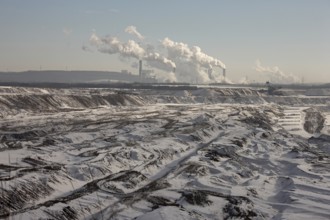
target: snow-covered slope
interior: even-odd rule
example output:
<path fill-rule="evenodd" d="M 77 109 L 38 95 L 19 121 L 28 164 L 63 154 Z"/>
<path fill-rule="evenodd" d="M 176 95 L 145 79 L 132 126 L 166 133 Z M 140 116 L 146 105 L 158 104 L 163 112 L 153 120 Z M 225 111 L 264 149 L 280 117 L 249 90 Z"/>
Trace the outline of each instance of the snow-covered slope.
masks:
<path fill-rule="evenodd" d="M 133 94 L 128 94 L 116 91 L 89 89 L 49 89 L 27 88 L 20 88 L 0 87 L 0 117 L 5 117 L 8 115 L 15 115 L 22 113 L 51 112 L 49 113 L 77 110 L 96 108 L 101 107 L 134 105 L 143 105 L 144 103 L 140 96 Z"/>
<path fill-rule="evenodd" d="M 330 189 L 329 137 L 325 131 L 328 124 L 328 108 L 325 101 L 322 106 L 313 105 L 298 97 L 288 97 L 304 105 L 292 107 L 276 103 L 277 98 L 282 102 L 284 97 L 268 97 L 250 89 L 201 89 L 189 91 L 160 91 L 151 90 L 118 92 L 109 90 L 79 89 L 56 90 L 48 89 L 7 88 L 2 90 L 0 106 L 2 114 L 0 133 L 0 218 L 25 219 L 211 219 L 329 219 Z M 304 129 L 306 122 L 312 123 L 308 128 L 321 128 L 318 113 L 325 118 L 321 134 L 309 135 Z M 45 94 L 53 101 L 35 106 Z M 20 106 L 18 100 L 29 100 Z M 108 101 L 117 99 L 119 95 L 123 101 Z"/>

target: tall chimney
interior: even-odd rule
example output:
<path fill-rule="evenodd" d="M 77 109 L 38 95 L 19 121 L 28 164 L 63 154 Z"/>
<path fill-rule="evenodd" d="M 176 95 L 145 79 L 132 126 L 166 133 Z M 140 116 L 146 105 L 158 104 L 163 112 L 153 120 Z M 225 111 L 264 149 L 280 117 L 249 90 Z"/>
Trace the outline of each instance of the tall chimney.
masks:
<path fill-rule="evenodd" d="M 223 69 L 223 76 L 225 80 L 226 77 L 226 69 Z"/>
<path fill-rule="evenodd" d="M 142 60 L 139 60 L 139 76 L 142 77 Z"/>
<path fill-rule="evenodd" d="M 176 67 L 173 67 L 173 73 L 177 72 L 176 71 Z"/>

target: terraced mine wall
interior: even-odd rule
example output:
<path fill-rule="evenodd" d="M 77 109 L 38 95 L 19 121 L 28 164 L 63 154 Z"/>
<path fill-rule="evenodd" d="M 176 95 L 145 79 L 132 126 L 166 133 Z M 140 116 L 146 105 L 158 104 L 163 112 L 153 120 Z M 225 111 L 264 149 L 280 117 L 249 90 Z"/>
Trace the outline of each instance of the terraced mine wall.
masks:
<path fill-rule="evenodd" d="M 144 99 L 138 95 L 132 94 L 127 94 L 116 92 L 106 92 L 101 94 L 96 90 L 80 90 L 52 89 L 22 88 L 0 88 L 0 117 L 4 117 L 7 115 L 13 115 L 26 112 L 55 112 L 76 110 L 97 108 L 102 107 L 136 105 L 144 105 Z"/>
<path fill-rule="evenodd" d="M 65 111 L 94 108 L 117 106 L 140 105 L 155 103 L 174 103 L 178 104 L 182 103 L 187 104 L 189 103 L 194 104 L 198 103 L 211 104 L 223 103 L 232 104 L 258 104 L 273 103 L 281 105 L 295 106 L 326 105 L 330 105 L 330 97 L 326 96 L 311 97 L 309 96 L 269 96 L 255 89 L 243 88 L 203 88 L 187 87 L 175 87 L 172 89 L 142 89 L 136 90 L 126 89 L 122 90 L 114 89 L 81 89 L 75 88 L 67 89 L 45 88 L 7 87 L 0 87 L 0 118 L 9 115 L 13 115 L 24 112 L 50 112 Z"/>

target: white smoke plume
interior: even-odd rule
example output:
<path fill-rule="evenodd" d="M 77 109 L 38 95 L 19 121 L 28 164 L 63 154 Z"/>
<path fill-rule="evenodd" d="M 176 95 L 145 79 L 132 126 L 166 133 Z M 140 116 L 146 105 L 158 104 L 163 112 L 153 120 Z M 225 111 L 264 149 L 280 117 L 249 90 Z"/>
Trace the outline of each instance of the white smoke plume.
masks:
<path fill-rule="evenodd" d="M 144 55 L 145 51 L 144 50 L 139 44 L 132 40 L 128 40 L 128 41 L 124 43 L 119 41 L 116 37 L 98 37 L 94 32 L 90 38 L 90 41 L 91 45 L 96 47 L 99 52 L 111 54 L 119 54 L 124 57 L 131 58 L 141 59 Z"/>
<path fill-rule="evenodd" d="M 226 68 L 224 64 L 221 61 L 202 52 L 201 48 L 197 46 L 190 47 L 186 44 L 181 42 L 175 42 L 168 38 L 165 38 L 161 43 L 167 51 L 168 58 L 172 60 L 176 63 L 177 69 L 177 78 L 181 81 L 185 81 L 200 82 L 204 83 L 205 82 L 209 82 L 219 77 L 213 76 L 209 74 L 211 68 L 211 71 L 214 67 L 218 67 L 224 69 Z"/>
<path fill-rule="evenodd" d="M 145 60 L 146 60 L 148 65 L 155 68 L 163 70 L 169 72 L 173 71 L 174 68 L 176 68 L 176 64 L 171 60 L 163 56 L 156 52 L 152 53 L 150 53 L 145 56 L 144 59 Z"/>
<path fill-rule="evenodd" d="M 119 41 L 117 37 L 100 37 L 93 33 L 90 38 L 90 44 L 95 47 L 96 47 L 99 52 L 110 54 L 118 54 L 122 57 L 127 58 L 132 58 L 145 60 L 149 66 L 162 70 L 170 72 L 175 68 L 175 63 L 163 56 L 158 53 L 152 52 L 148 52 L 139 44 L 132 40 L 128 40 L 127 42 L 123 42 Z"/>
<path fill-rule="evenodd" d="M 125 30 L 125 32 L 135 36 L 139 39 L 142 40 L 144 39 L 144 36 L 138 32 L 136 27 L 134 26 L 128 26 Z"/>
<path fill-rule="evenodd" d="M 224 69 L 226 68 L 224 64 L 219 60 L 208 55 L 201 51 L 201 48 L 197 46 L 190 47 L 186 44 L 181 42 L 175 42 L 168 38 L 166 38 L 162 41 L 162 45 L 168 50 L 168 53 L 169 57 L 174 57 L 172 58 L 188 61 L 196 62 L 203 67 L 207 68 L 218 67 Z"/>
<path fill-rule="evenodd" d="M 285 74 L 278 66 L 270 67 L 263 67 L 259 59 L 257 59 L 255 63 L 256 64 L 255 69 L 258 72 L 262 73 L 267 74 L 267 75 L 272 83 L 282 83 L 286 84 L 291 83 L 296 83 L 300 81 L 298 77 L 292 74 Z"/>
<path fill-rule="evenodd" d="M 118 54 L 120 58 L 136 59 L 132 61 L 143 60 L 146 65 L 153 68 L 166 72 L 169 80 L 171 81 L 176 80 L 183 82 L 199 83 L 212 82 L 224 82 L 225 80 L 221 75 L 223 71 L 217 70 L 212 72 L 213 68 L 224 69 L 227 67 L 219 60 L 204 53 L 199 46 L 194 46 L 191 47 L 184 43 L 180 42 L 175 42 L 168 38 L 161 41 L 159 46 L 155 46 L 148 44 L 143 43 L 145 42 L 138 43 L 133 40 L 129 40 L 126 42 L 121 42 L 118 38 L 109 36 L 101 37 L 93 33 L 91 36 L 89 41 L 91 46 L 100 52 L 110 54 Z M 137 30 L 135 26 L 130 26 L 125 29 L 126 32 L 134 35 L 140 39 L 144 38 Z M 166 78 L 162 72 L 157 74 L 162 78 Z"/>

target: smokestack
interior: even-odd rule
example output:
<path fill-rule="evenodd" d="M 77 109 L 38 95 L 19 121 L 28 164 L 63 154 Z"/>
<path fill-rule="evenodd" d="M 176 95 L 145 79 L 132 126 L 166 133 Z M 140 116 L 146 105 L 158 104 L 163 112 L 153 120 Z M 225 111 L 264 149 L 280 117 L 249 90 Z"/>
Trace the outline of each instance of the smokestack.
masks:
<path fill-rule="evenodd" d="M 142 77 L 142 60 L 139 60 L 139 76 Z"/>
<path fill-rule="evenodd" d="M 226 77 L 226 69 L 223 69 L 223 76 L 225 80 Z"/>
<path fill-rule="evenodd" d="M 173 73 L 177 72 L 176 71 L 176 67 L 173 67 Z"/>

